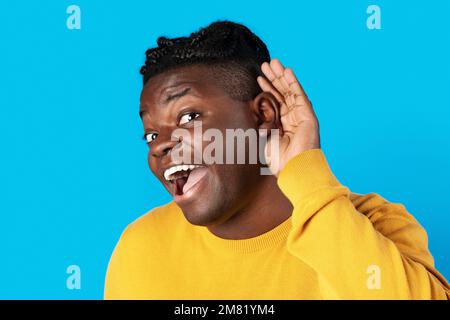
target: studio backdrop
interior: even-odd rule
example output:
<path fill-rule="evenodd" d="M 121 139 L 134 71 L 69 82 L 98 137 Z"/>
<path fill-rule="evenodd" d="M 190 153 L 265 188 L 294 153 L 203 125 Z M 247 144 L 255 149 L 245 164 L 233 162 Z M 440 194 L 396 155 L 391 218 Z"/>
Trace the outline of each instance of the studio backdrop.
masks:
<path fill-rule="evenodd" d="M 322 147 L 335 174 L 341 183 L 357 193 L 376 192 L 392 202 L 403 204 L 428 231 L 430 249 L 435 259 L 436 267 L 446 278 L 450 278 L 449 194 L 450 168 L 450 30 L 448 24 L 450 0 L 419 1 L 355 0 L 349 1 L 110 1 L 6 1 L 0 10 L 0 299 L 102 299 L 107 263 L 121 233 L 128 224 L 149 210 L 172 200 L 147 167 L 147 149 L 139 116 L 139 95 L 143 84 L 139 70 L 145 59 L 145 50 L 156 45 L 157 36 L 172 37 L 186 35 L 216 20 L 225 19 L 245 24 L 267 44 L 272 57 L 278 58 L 294 70 L 312 102 L 320 123 Z"/>

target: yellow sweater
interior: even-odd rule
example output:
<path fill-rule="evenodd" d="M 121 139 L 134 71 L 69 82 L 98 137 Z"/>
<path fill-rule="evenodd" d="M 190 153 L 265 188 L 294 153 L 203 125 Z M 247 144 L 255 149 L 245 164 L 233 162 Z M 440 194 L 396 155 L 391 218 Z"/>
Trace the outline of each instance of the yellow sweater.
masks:
<path fill-rule="evenodd" d="M 401 204 L 390 204 L 377 194 L 357 195 L 352 193 L 338 182 L 332 173 L 321 150 L 316 149 L 301 153 L 289 162 L 279 175 L 278 185 L 294 206 L 292 217 L 270 231 L 257 237 L 243 240 L 226 240 L 213 235 L 206 227 L 194 226 L 187 221 L 176 204 L 172 203 L 156 208 L 129 225 L 123 233 L 112 255 L 106 277 L 104 299 L 446 299 L 450 298 L 449 283 L 434 269 L 434 261 L 428 249 L 426 232 Z"/>

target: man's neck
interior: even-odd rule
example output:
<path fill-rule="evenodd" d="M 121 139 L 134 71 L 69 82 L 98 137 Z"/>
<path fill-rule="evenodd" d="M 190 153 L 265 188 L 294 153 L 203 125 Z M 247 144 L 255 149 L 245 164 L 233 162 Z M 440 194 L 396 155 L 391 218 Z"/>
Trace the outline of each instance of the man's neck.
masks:
<path fill-rule="evenodd" d="M 246 239 L 258 236 L 271 230 L 282 223 L 292 215 L 293 206 L 278 187 L 275 176 L 266 176 L 255 191 L 250 200 L 227 220 L 221 223 L 207 227 L 211 232 L 220 238 L 237 240 L 240 239 Z"/>

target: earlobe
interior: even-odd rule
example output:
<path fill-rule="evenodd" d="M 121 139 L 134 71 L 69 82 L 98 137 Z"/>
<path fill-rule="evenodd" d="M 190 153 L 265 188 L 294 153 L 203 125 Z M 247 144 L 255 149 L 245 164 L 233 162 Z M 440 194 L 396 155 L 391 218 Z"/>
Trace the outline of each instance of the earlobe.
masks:
<path fill-rule="evenodd" d="M 252 113 L 256 116 L 259 129 L 282 129 L 280 118 L 280 105 L 272 93 L 268 92 L 262 92 L 253 99 L 252 108 Z"/>

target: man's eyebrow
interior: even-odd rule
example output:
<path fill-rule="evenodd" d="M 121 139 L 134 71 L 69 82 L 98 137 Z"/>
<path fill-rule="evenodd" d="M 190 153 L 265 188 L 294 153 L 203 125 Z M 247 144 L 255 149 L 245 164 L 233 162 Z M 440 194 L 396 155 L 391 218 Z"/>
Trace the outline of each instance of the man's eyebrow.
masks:
<path fill-rule="evenodd" d="M 178 99 L 189 94 L 190 95 L 192 95 L 198 97 L 198 94 L 195 93 L 195 90 L 192 89 L 192 87 L 187 87 L 180 91 L 176 92 L 167 94 L 167 95 L 165 98 L 162 102 L 163 104 L 167 104 L 170 102 Z M 193 82 L 184 82 L 186 83 L 181 83 L 184 84 L 191 83 Z"/>
<path fill-rule="evenodd" d="M 180 98 L 190 93 L 191 95 L 192 93 L 192 91 L 190 87 L 188 87 L 180 91 L 175 93 L 171 93 L 167 95 L 167 96 L 163 101 L 164 104 L 168 104 L 170 102 Z"/>
<path fill-rule="evenodd" d="M 180 91 L 173 93 L 169 93 L 162 102 L 163 104 L 167 104 L 171 101 L 173 101 L 182 97 L 189 94 L 192 95 L 199 97 L 198 96 L 192 89 L 191 91 L 191 87 L 186 87 L 186 88 L 181 91 Z M 173 85 L 162 90 L 164 91 L 184 84 L 189 84 L 193 82 L 181 82 Z M 140 110 L 139 114 L 140 118 L 142 118 L 144 114 L 148 113 L 147 110 Z"/>

